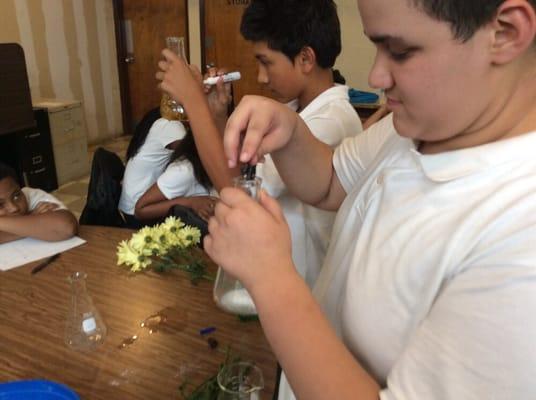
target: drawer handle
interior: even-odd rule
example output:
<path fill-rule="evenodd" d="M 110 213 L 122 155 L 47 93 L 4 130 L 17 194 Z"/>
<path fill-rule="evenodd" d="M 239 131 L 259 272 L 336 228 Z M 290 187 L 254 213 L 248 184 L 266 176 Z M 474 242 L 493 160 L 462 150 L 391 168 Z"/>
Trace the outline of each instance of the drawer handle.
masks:
<path fill-rule="evenodd" d="M 64 128 L 64 133 L 67 133 L 72 131 L 76 128 L 73 126 L 72 127 L 66 128 Z"/>
<path fill-rule="evenodd" d="M 31 134 L 27 136 L 27 137 L 32 139 L 40 136 L 41 134 L 40 132 L 36 132 L 36 133 Z"/>
<path fill-rule="evenodd" d="M 40 155 L 38 156 L 32 157 L 32 164 L 34 165 L 42 163 L 43 159 L 44 158 Z"/>
<path fill-rule="evenodd" d="M 41 168 L 37 170 L 31 172 L 32 174 L 36 174 L 46 171 L 46 168 L 44 167 L 42 168 Z"/>

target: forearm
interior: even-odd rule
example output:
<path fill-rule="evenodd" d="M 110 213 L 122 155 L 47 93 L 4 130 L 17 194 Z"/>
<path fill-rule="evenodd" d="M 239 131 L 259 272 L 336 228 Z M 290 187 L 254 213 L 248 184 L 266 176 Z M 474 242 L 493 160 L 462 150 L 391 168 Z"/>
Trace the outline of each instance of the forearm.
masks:
<path fill-rule="evenodd" d="M 378 399 L 380 387 L 374 380 L 360 365 L 337 337 L 305 283 L 289 264 L 288 272 L 284 278 L 278 276 L 277 283 L 264 282 L 251 290 L 265 334 L 286 374 L 292 386 L 297 398 L 310 400 L 321 399 Z"/>
<path fill-rule="evenodd" d="M 220 191 L 223 187 L 232 186 L 233 177 L 237 176 L 239 172 L 237 168 L 231 170 L 228 166 L 224 152 L 222 135 L 214 120 L 205 97 L 200 91 L 197 95 L 191 97 L 183 104 L 188 115 L 195 142 L 201 161 L 216 190 Z"/>
<path fill-rule="evenodd" d="M 68 210 L 60 210 L 41 214 L 17 216 L 6 216 L 0 218 L 0 230 L 6 234 L 22 237 L 31 237 L 37 239 L 49 241 L 58 241 L 67 239 L 77 234 L 78 224 L 75 217 Z"/>
<path fill-rule="evenodd" d="M 168 215 L 170 208 L 176 205 L 182 205 L 187 207 L 191 206 L 190 202 L 190 198 L 186 197 L 178 197 L 173 199 L 155 202 L 153 203 L 136 205 L 135 210 L 135 217 L 141 221 L 145 221 L 152 220 L 164 217 Z"/>
<path fill-rule="evenodd" d="M 278 171 L 290 192 L 304 202 L 325 209 L 336 210 L 339 204 L 333 201 L 331 192 L 332 181 L 335 176 L 332 165 L 333 152 L 330 147 L 313 136 L 302 119 L 299 118 L 292 138 L 285 147 L 271 154 Z"/>
<path fill-rule="evenodd" d="M 6 232 L 4 232 L 0 231 L 0 244 L 6 243 L 9 242 L 20 239 L 22 237 L 17 235 L 16 235 Z"/>

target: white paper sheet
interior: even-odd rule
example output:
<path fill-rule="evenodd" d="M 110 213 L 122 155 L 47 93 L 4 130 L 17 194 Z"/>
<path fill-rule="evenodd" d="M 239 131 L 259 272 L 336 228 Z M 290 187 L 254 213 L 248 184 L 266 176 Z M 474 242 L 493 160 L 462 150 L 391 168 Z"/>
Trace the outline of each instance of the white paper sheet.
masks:
<path fill-rule="evenodd" d="M 5 271 L 37 260 L 42 259 L 78 246 L 86 242 L 86 241 L 76 236 L 67 240 L 56 242 L 48 242 L 30 238 L 26 238 L 2 244 L 0 244 L 0 271 Z"/>

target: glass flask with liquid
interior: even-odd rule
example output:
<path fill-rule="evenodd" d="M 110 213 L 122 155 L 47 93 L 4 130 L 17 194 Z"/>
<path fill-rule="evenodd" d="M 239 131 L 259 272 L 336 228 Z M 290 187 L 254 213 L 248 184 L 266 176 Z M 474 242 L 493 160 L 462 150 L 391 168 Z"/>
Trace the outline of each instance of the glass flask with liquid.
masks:
<path fill-rule="evenodd" d="M 106 327 L 87 290 L 86 285 L 87 274 L 83 272 L 74 272 L 68 279 L 71 285 L 71 302 L 68 316 L 67 317 L 65 335 L 65 341 L 67 345 L 75 350 L 82 351 L 89 351 L 94 349 L 98 346 L 103 343 L 106 335 Z"/>
<path fill-rule="evenodd" d="M 219 267 L 218 269 L 213 292 L 213 296 L 216 303 L 222 310 L 234 314 L 248 316 L 257 314 L 255 305 L 251 297 L 239 280 Z M 241 176 L 234 179 L 234 186 L 240 188 L 250 195 L 254 199 L 258 200 L 262 179 L 259 177 L 248 178 L 247 176 Z"/>
<path fill-rule="evenodd" d="M 161 116 L 169 120 L 177 120 L 183 122 L 187 122 L 188 118 L 182 105 L 173 100 L 168 94 L 164 92 L 161 99 L 160 108 Z M 185 41 L 184 37 L 180 37 L 170 36 L 165 39 L 167 48 L 186 61 L 185 48 Z"/>
<path fill-rule="evenodd" d="M 260 400 L 260 392 L 264 387 L 264 381 L 262 371 L 256 366 L 249 362 L 237 362 L 231 364 L 225 365 L 220 371 L 217 376 L 217 382 L 220 390 L 217 399 L 220 400 Z"/>

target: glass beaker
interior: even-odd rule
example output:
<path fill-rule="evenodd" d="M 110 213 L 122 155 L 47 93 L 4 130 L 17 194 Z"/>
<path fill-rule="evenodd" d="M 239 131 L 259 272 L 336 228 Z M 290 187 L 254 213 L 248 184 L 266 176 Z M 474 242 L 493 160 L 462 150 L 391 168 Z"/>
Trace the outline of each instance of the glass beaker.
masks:
<path fill-rule="evenodd" d="M 188 118 L 182 105 L 171 99 L 169 95 L 164 92 L 161 99 L 160 108 L 161 116 L 169 120 L 176 120 L 184 122 L 188 122 Z M 185 41 L 184 37 L 180 37 L 170 36 L 165 39 L 167 48 L 186 61 L 185 48 Z"/>
<path fill-rule="evenodd" d="M 264 381 L 262 371 L 256 366 L 249 362 L 236 362 L 223 367 L 218 374 L 217 381 L 220 391 L 217 398 L 219 400 L 256 400 L 260 399 L 260 392 L 264 387 Z"/>
<path fill-rule="evenodd" d="M 227 312 L 234 314 L 248 316 L 257 314 L 255 305 L 251 297 L 240 281 L 230 274 L 226 272 L 219 266 L 218 269 L 213 291 L 213 296 L 216 303 L 220 308 Z M 251 180 L 244 176 L 241 176 L 234 179 L 234 186 L 242 189 L 257 201 L 260 190 L 262 181 L 260 177 L 253 177 Z"/>
<path fill-rule="evenodd" d="M 83 272 L 74 272 L 68 279 L 71 285 L 71 303 L 66 323 L 65 337 L 65 341 L 67 345 L 76 350 L 82 351 L 93 350 L 104 341 L 106 334 L 106 327 L 100 315 L 86 289 L 86 281 L 87 275 Z"/>

